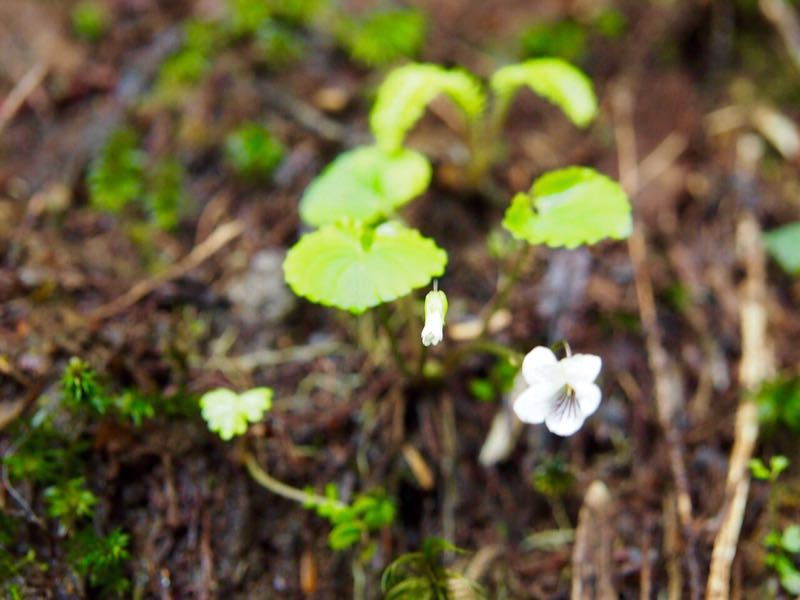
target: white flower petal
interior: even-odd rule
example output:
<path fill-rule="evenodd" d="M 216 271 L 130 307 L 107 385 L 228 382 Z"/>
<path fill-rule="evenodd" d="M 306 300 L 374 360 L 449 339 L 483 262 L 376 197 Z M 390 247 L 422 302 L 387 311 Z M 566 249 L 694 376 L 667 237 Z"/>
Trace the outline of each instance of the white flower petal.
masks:
<path fill-rule="evenodd" d="M 520 420 L 526 423 L 533 424 L 539 424 L 545 421 L 545 418 L 553 412 L 556 402 L 562 391 L 561 386 L 555 387 L 548 383 L 544 383 L 531 386 L 519 395 L 514 402 L 513 407 L 514 411 Z"/>
<path fill-rule="evenodd" d="M 580 429 L 586 418 L 576 405 L 573 410 L 562 410 L 551 413 L 545 420 L 546 427 L 553 433 L 565 437 L 571 435 Z"/>
<path fill-rule="evenodd" d="M 436 323 L 426 321 L 426 323 L 421 333 L 422 342 L 424 346 L 428 346 L 435 345 L 441 342 L 443 338 L 443 325 L 440 321 Z"/>
<path fill-rule="evenodd" d="M 596 384 L 592 383 L 581 382 L 573 384 L 576 400 L 584 417 L 585 418 L 593 414 L 597 409 L 601 400 L 601 390 Z"/>
<path fill-rule="evenodd" d="M 528 353 L 524 358 L 522 366 L 522 372 L 525 379 L 529 385 L 534 385 L 544 381 L 551 381 L 556 379 L 559 386 L 564 383 L 564 378 L 563 373 L 558 366 L 558 361 L 555 355 L 549 348 L 542 346 L 537 346 Z"/>
<path fill-rule="evenodd" d="M 559 362 L 564 370 L 567 383 L 571 384 L 581 382 L 591 383 L 597 378 L 602 366 L 602 361 L 600 357 L 592 354 L 577 354 L 563 359 Z"/>

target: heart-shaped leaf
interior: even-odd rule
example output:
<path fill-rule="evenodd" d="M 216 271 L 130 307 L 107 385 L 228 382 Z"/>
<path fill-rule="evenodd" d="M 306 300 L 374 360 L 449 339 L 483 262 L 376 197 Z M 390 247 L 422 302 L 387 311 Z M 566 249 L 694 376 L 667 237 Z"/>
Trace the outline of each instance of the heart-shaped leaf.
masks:
<path fill-rule="evenodd" d="M 306 234 L 289 250 L 284 265 L 285 279 L 295 293 L 317 303 L 340 308 L 358 314 L 371 307 L 393 300 L 429 283 L 431 279 L 442 274 L 447 262 L 447 254 L 431 240 L 422 236 L 418 231 L 394 222 L 387 222 L 374 229 L 358 224 L 326 225 L 316 231 Z"/>
<path fill-rule="evenodd" d="M 308 224 L 318 226 L 346 218 L 367 222 L 380 217 L 389 215 L 400 206 L 423 193 L 428 187 L 431 177 L 431 167 L 427 159 L 420 153 L 407 149 L 400 149 L 394 152 L 386 152 L 375 146 L 365 146 L 353 149 L 340 155 L 309 185 L 300 203 L 301 218 Z"/>
<path fill-rule="evenodd" d="M 632 224 L 630 201 L 618 183 L 592 169 L 583 167 L 570 167 L 547 173 L 537 179 L 528 194 L 520 193 L 515 196 L 504 217 L 503 225 L 515 238 L 525 240 L 532 244 L 544 244 L 554 247 L 574 248 L 581 245 L 595 243 L 604 238 L 624 239 L 630 235 Z"/>

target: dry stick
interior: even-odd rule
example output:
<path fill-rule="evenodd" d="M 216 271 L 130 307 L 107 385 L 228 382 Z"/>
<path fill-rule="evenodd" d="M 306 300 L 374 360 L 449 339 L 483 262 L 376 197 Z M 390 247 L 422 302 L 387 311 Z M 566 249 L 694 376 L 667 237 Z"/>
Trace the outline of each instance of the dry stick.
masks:
<path fill-rule="evenodd" d="M 571 593 L 572 600 L 583 600 L 587 598 L 602 600 L 610 600 L 618 598 L 612 582 L 612 533 L 609 521 L 613 511 L 611 496 L 607 487 L 603 482 L 596 480 L 588 488 L 579 516 L 579 523 L 576 532 L 572 558 L 573 567 Z"/>
<path fill-rule="evenodd" d="M 180 261 L 167 269 L 160 275 L 138 282 L 125 293 L 108 303 L 99 307 L 89 315 L 89 320 L 95 323 L 109 318 L 125 310 L 139 301 L 165 283 L 184 275 L 204 262 L 231 241 L 241 235 L 245 229 L 243 223 L 235 220 L 219 226 L 209 237 L 193 248 L 191 252 Z"/>
<path fill-rule="evenodd" d="M 33 65 L 18 82 L 0 105 L 0 135 L 4 131 L 6 127 L 11 121 L 28 98 L 39 86 L 47 75 L 49 68 L 48 64 L 40 61 Z"/>
<path fill-rule="evenodd" d="M 758 435 L 758 422 L 757 407 L 751 392 L 774 372 L 774 356 L 767 338 L 766 278 L 765 269 L 766 259 L 761 240 L 761 229 L 751 212 L 745 211 L 739 222 L 736 233 L 738 250 L 745 264 L 747 277 L 741 288 L 740 314 L 741 318 L 742 356 L 739 371 L 740 384 L 745 391 L 736 414 L 735 435 L 727 478 L 722 523 L 715 539 L 705 598 L 712 600 L 729 598 L 731 564 L 735 555 L 745 509 L 750 479 L 747 465 L 753 453 Z"/>
<path fill-rule="evenodd" d="M 648 260 L 646 238 L 640 226 L 635 226 L 628 241 L 628 249 L 633 268 L 637 299 L 644 332 L 649 364 L 655 381 L 654 392 L 658 417 L 666 438 L 669 462 L 676 489 L 678 514 L 686 543 L 686 560 L 692 599 L 701 598 L 700 571 L 696 554 L 696 536 L 693 525 L 692 504 L 681 435 L 675 424 L 674 414 L 684 403 L 680 374 L 677 368 L 664 349 L 657 317 L 655 298 L 647 267 Z M 615 134 L 617 144 L 619 168 L 623 187 L 633 199 L 640 188 L 640 183 L 633 118 L 633 98 L 629 89 L 620 83 L 614 95 Z"/>
<path fill-rule="evenodd" d="M 759 0 L 759 6 L 761 11 L 777 30 L 780 35 L 795 66 L 800 70 L 800 23 L 795 12 L 790 5 L 784 0 Z"/>

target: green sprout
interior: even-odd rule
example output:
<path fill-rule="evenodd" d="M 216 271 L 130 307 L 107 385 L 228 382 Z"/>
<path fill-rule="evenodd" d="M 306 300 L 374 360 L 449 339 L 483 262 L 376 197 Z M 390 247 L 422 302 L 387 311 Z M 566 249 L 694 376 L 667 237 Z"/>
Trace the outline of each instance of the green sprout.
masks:
<path fill-rule="evenodd" d="M 66 481 L 59 485 L 51 486 L 45 490 L 44 497 L 47 507 L 47 512 L 50 517 L 58 520 L 62 528 L 66 531 L 71 530 L 74 524 L 82 519 L 91 517 L 94 511 L 94 506 L 98 501 L 96 496 L 86 486 L 84 477 L 77 477 Z"/>
<path fill-rule="evenodd" d="M 153 170 L 148 182 L 148 190 L 143 199 L 143 203 L 156 226 L 163 230 L 173 230 L 178 224 L 181 217 L 186 211 L 187 199 L 184 190 L 184 171 L 182 165 L 173 158 L 167 158 L 160 161 Z"/>
<path fill-rule="evenodd" d="M 267 179 L 283 159 L 285 152 L 283 145 L 270 132 L 265 126 L 255 123 L 248 123 L 240 127 L 228 135 L 225 141 L 225 154 L 228 162 L 237 174 L 250 179 Z"/>
<path fill-rule="evenodd" d="M 98 155 L 91 163 L 88 175 L 88 184 L 92 205 L 97 209 L 113 213 L 119 212 L 130 202 L 141 197 L 143 190 L 144 168 L 144 155 L 137 148 L 138 140 L 134 130 L 124 128 L 118 130 L 111 135 Z"/>
<path fill-rule="evenodd" d="M 325 489 L 325 501 L 319 501 L 307 490 L 308 500 L 304 506 L 308 509 L 313 509 L 319 516 L 328 520 L 333 527 L 328 538 L 329 546 L 334 550 L 343 550 L 351 547 L 361 541 L 367 541 L 369 533 L 377 531 L 393 522 L 396 514 L 396 508 L 394 502 L 387 496 L 383 490 L 375 490 L 365 493 L 359 494 L 350 505 L 342 502 L 335 484 L 329 483 Z"/>
<path fill-rule="evenodd" d="M 66 405 L 74 410 L 89 408 L 100 414 L 104 414 L 109 408 L 111 401 L 104 387 L 98 381 L 97 375 L 93 368 L 78 357 L 72 357 L 69 362 L 62 376 L 61 385 Z"/>
<path fill-rule="evenodd" d="M 85 40 L 92 42 L 99 40 L 105 33 L 109 24 L 109 15 L 104 5 L 100 2 L 92 0 L 88 0 L 77 3 L 73 8 L 71 14 L 72 29 L 77 36 Z"/>
<path fill-rule="evenodd" d="M 381 589 L 384 595 L 384 600 L 405 600 L 411 598 L 418 600 L 449 600 L 456 597 L 474 600 L 486 598 L 486 594 L 480 585 L 461 574 L 442 566 L 444 553 L 463 553 L 463 551 L 447 541 L 435 537 L 426 539 L 423 543 L 421 550 L 407 553 L 397 558 L 384 570 L 381 580 Z"/>
<path fill-rule="evenodd" d="M 767 549 L 765 564 L 778 574 L 781 585 L 786 591 L 794 596 L 800 594 L 800 570 L 795 566 L 800 550 L 800 525 L 795 524 L 785 528 L 783 532 L 771 531 L 764 540 L 764 545 Z"/>
<path fill-rule="evenodd" d="M 757 458 L 752 459 L 747 463 L 752 475 L 755 479 L 772 482 L 775 482 L 783 471 L 789 466 L 790 462 L 785 456 L 778 455 L 770 458 L 769 466 L 765 465 L 761 459 Z"/>
<path fill-rule="evenodd" d="M 764 383 L 755 396 L 759 409 L 759 419 L 766 429 L 774 430 L 777 426 L 783 426 L 795 433 L 800 432 L 800 376 L 783 375 Z"/>
<path fill-rule="evenodd" d="M 272 405 L 273 390 L 266 387 L 252 389 L 240 394 L 224 388 L 219 388 L 205 393 L 200 400 L 202 415 L 211 431 L 217 432 L 222 439 L 227 441 L 246 432 L 249 424 L 258 422 L 262 419 L 265 412 L 269 411 Z"/>
<path fill-rule="evenodd" d="M 68 542 L 68 559 L 78 573 L 87 579 L 89 585 L 102 593 L 104 597 L 121 595 L 128 591 L 130 582 L 125 575 L 125 564 L 131 558 L 128 550 L 129 536 L 117 528 L 106 536 L 98 536 L 93 528 L 89 527 L 80 531 Z"/>

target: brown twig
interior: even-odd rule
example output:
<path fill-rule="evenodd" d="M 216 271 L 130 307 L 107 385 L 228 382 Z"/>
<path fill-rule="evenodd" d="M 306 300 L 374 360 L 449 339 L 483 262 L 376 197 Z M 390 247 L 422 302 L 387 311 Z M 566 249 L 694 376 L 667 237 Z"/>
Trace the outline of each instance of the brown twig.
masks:
<path fill-rule="evenodd" d="M 25 102 L 44 80 L 49 70 L 48 64 L 40 61 L 34 64 L 17 83 L 0 105 L 0 136 Z"/>
<path fill-rule="evenodd" d="M 797 68 L 800 69 L 800 23 L 795 12 L 789 3 L 784 0 L 759 0 L 759 6 L 761 11 L 777 30 L 783 41 L 792 60 Z"/>
<path fill-rule="evenodd" d="M 598 599 L 602 600 L 618 598 L 612 582 L 612 530 L 609 522 L 612 514 L 612 501 L 607 486 L 600 481 L 594 481 L 587 490 L 583 505 L 580 511 L 572 558 L 572 579 L 571 596 L 572 600 Z"/>
<path fill-rule="evenodd" d="M 641 320 L 644 332 L 649 364 L 655 381 L 654 393 L 658 418 L 665 435 L 671 472 L 675 485 L 678 514 L 686 543 L 686 563 L 689 576 L 691 599 L 701 598 L 700 570 L 696 554 L 696 536 L 693 523 L 691 494 L 685 463 L 683 438 L 675 423 L 676 413 L 685 405 L 680 372 L 665 350 L 658 322 L 655 297 L 647 266 L 648 256 L 646 237 L 640 224 L 636 224 L 628 241 L 628 249 L 634 273 L 634 281 Z M 641 182 L 633 121 L 633 94 L 624 84 L 619 84 L 614 96 L 615 133 L 617 144 L 619 168 L 622 186 L 634 200 L 641 187 Z M 674 160 L 679 154 L 671 153 Z"/>
<path fill-rule="evenodd" d="M 767 338 L 766 277 L 766 259 L 761 240 L 761 230 L 755 218 L 750 211 L 745 211 L 738 224 L 736 235 L 738 250 L 745 264 L 747 276 L 741 288 L 740 314 L 741 318 L 742 354 L 739 372 L 740 383 L 744 391 L 736 416 L 734 444 L 731 453 L 725 491 L 721 525 L 714 542 L 709 575 L 705 597 L 710 600 L 729 598 L 731 565 L 735 555 L 748 495 L 750 478 L 747 465 L 753 453 L 758 436 L 758 417 L 756 404 L 751 394 L 774 371 L 774 354 Z"/>
<path fill-rule="evenodd" d="M 202 242 L 193 248 L 191 252 L 180 261 L 167 269 L 160 275 L 138 282 L 125 293 L 108 303 L 97 308 L 89 317 L 90 321 L 97 323 L 122 312 L 144 298 L 166 282 L 173 280 L 184 275 L 204 262 L 230 242 L 242 234 L 245 226 L 239 221 L 231 221 L 220 226 Z"/>

